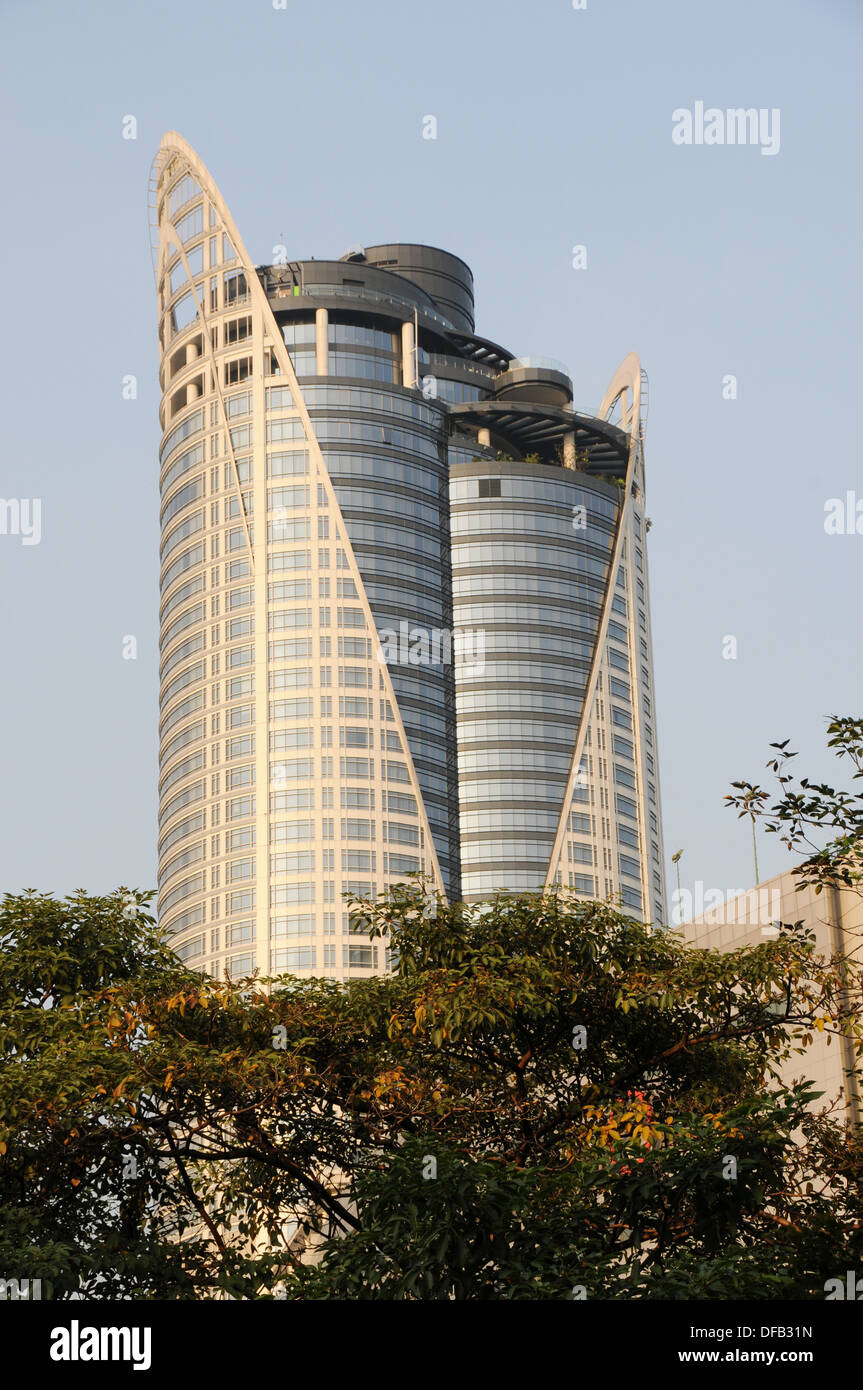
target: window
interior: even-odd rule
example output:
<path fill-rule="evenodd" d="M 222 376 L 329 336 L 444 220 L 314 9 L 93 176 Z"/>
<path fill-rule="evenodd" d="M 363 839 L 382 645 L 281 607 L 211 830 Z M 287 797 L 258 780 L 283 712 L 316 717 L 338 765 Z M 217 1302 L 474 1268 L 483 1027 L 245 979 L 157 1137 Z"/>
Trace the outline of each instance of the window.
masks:
<path fill-rule="evenodd" d="M 230 958 L 226 963 L 227 970 L 231 978 L 236 979 L 251 974 L 256 968 L 254 953 L 245 953 L 247 954 L 236 955 Z"/>
<path fill-rule="evenodd" d="M 368 819 L 352 818 L 342 818 L 341 825 L 341 834 L 343 838 L 369 840 L 372 836 L 372 828 L 371 823 Z M 365 865 L 355 867 L 370 867 L 367 863 Z"/>
<path fill-rule="evenodd" d="M 230 769 L 227 774 L 227 779 L 226 783 L 227 787 L 231 789 L 254 785 L 254 769 L 250 766 L 240 768 Z"/>
<path fill-rule="evenodd" d="M 241 270 L 225 273 L 223 280 L 224 294 L 224 302 L 226 306 L 244 299 L 247 293 L 247 286 L 245 276 Z"/>
<path fill-rule="evenodd" d="M 316 963 L 316 948 L 311 945 L 271 950 L 271 968 L 273 972 L 288 971 L 299 968 L 314 968 Z"/>
<path fill-rule="evenodd" d="M 252 360 L 250 356 L 226 362 L 225 367 L 225 384 L 231 384 L 247 380 L 252 374 Z"/>
<path fill-rule="evenodd" d="M 377 965 L 377 948 L 370 945 L 343 944 L 343 967 L 348 968 L 372 968 Z"/>
<path fill-rule="evenodd" d="M 345 747 L 352 748 L 365 748 L 369 746 L 369 732 L 366 728 L 348 727 L 344 727 L 340 729 L 340 744 Z"/>
<path fill-rule="evenodd" d="M 228 321 L 225 325 L 225 344 L 229 345 L 244 340 L 252 335 L 252 320 L 250 315 Z"/>
<path fill-rule="evenodd" d="M 352 871 L 363 870 L 368 871 L 372 868 L 371 861 L 371 854 L 367 851 L 362 851 L 346 850 L 342 849 L 342 867 L 343 871 L 348 870 Z"/>
<path fill-rule="evenodd" d="M 294 820 L 274 823 L 270 829 L 270 835 L 271 843 L 300 842 L 311 842 L 314 838 L 314 822 L 310 820 Z"/>
<path fill-rule="evenodd" d="M 591 845 L 574 844 L 570 844 L 568 858 L 570 862 L 593 865 L 593 851 Z"/>
<path fill-rule="evenodd" d="M 316 339 L 316 326 L 314 322 L 294 322 L 282 325 L 284 343 L 289 347 L 305 343 L 314 343 Z"/>
<path fill-rule="evenodd" d="M 172 329 L 174 333 L 180 332 L 195 320 L 198 314 L 198 307 L 194 293 L 190 291 L 175 304 L 170 315 Z"/>
<path fill-rule="evenodd" d="M 255 891 L 251 889 L 229 893 L 227 899 L 227 915 L 251 911 L 255 906 Z"/>

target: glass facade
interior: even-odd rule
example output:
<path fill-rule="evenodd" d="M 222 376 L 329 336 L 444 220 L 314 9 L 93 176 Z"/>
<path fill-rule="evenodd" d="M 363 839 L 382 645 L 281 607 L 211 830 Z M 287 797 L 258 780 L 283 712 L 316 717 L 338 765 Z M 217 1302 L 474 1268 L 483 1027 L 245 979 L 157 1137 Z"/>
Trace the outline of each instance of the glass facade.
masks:
<path fill-rule="evenodd" d="M 403 388 L 372 392 L 332 385 L 306 387 L 305 396 L 372 610 L 400 710 L 436 847 L 447 895 L 459 894 L 458 816 L 453 669 L 442 650 L 429 650 L 430 660 L 414 665 L 412 634 L 451 632 L 452 622 L 445 412 L 438 404 L 419 402 Z M 337 574 L 335 596 L 342 625 L 348 623 L 355 611 L 350 604 L 357 596 L 350 580 Z M 399 428 L 396 422 L 411 418 L 411 431 Z M 330 336 L 343 325 L 330 321 Z M 340 366 L 332 354 L 328 367 Z M 387 747 L 401 751 L 395 740 Z M 341 444 L 350 437 L 350 450 Z"/>
<path fill-rule="evenodd" d="M 639 834 L 621 823 L 611 797 L 611 785 L 637 789 L 633 739 L 606 731 L 606 712 L 616 726 L 633 730 L 620 677 L 606 702 L 601 669 L 587 727 L 584 755 L 570 789 L 573 744 L 585 710 L 585 698 L 611 584 L 614 546 L 620 520 L 622 490 L 607 482 L 539 464 L 496 463 L 493 470 L 479 462 L 454 462 L 451 469 L 454 610 L 456 629 L 484 634 L 484 660 L 468 655 L 456 668 L 461 816 L 462 888 L 468 900 L 513 887 L 513 873 L 522 887 L 540 888 L 547 882 L 564 804 L 590 808 L 570 817 L 556 878 L 561 885 L 589 897 L 619 896 L 625 906 L 663 916 L 661 887 L 642 900 L 643 860 L 618 852 L 618 845 L 639 849 Z M 629 676 L 631 658 L 626 598 L 615 593 L 607 626 L 607 660 L 601 664 Z"/>
<path fill-rule="evenodd" d="M 557 882 L 589 896 L 615 895 L 635 914 L 662 916 L 661 852 L 643 514 L 635 494 L 643 473 L 639 435 L 574 412 L 563 375 L 521 365 L 472 331 L 473 282 L 463 261 L 432 248 L 389 246 L 365 258 L 254 268 L 213 182 L 189 146 L 170 135 L 159 150 L 154 187 L 162 394 L 161 507 L 159 914 L 185 960 L 216 975 L 289 970 L 342 976 L 386 969 L 386 952 L 354 932 L 344 895 L 377 893 L 408 874 L 422 873 L 430 889 L 470 899 Z"/>

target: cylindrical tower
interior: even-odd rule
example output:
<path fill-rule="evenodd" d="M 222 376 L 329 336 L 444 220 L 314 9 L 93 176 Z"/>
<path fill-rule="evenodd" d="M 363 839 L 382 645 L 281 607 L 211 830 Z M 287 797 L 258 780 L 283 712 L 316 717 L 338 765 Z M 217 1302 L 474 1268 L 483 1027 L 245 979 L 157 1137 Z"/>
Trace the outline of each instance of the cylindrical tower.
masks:
<path fill-rule="evenodd" d="M 472 901 L 499 891 L 533 891 L 545 884 L 570 772 L 575 734 L 581 720 L 608 580 L 620 492 L 610 483 L 550 464 L 485 460 L 453 464 L 451 481 L 455 625 L 461 640 L 457 682 L 463 893 Z M 593 857 L 594 826 L 585 819 L 587 844 L 574 886 L 592 898 L 601 890 Z"/>
<path fill-rule="evenodd" d="M 545 358 L 519 358 L 474 332 L 472 273 L 462 260 L 436 248 L 394 242 L 327 259 L 254 267 L 214 181 L 190 147 L 173 132 L 161 142 L 152 181 L 162 389 L 159 914 L 184 959 L 214 974 L 313 972 L 338 978 L 387 969 L 385 948 L 354 931 L 344 895 L 372 896 L 414 872 L 445 895 L 479 901 L 493 893 L 562 885 L 585 897 L 616 898 L 631 914 L 660 922 L 664 909 L 645 544 L 642 377 L 636 358 L 625 360 L 596 418 L 574 409 L 568 371 Z"/>
<path fill-rule="evenodd" d="M 466 901 L 481 901 L 497 891 L 533 891 L 556 884 L 587 898 L 611 899 L 632 915 L 661 925 L 666 921 L 647 580 L 644 496 L 642 370 L 632 355 L 617 372 L 597 418 L 574 410 L 567 369 L 546 359 L 516 358 L 495 378 L 493 395 L 452 407 L 451 477 L 454 622 L 463 649 L 456 670 L 462 887 Z"/>
<path fill-rule="evenodd" d="M 401 323 L 445 323 L 421 289 L 405 306 L 405 282 L 379 271 L 377 297 L 363 302 L 352 286 L 310 280 L 303 266 L 274 275 L 253 267 L 218 190 L 192 150 L 173 133 L 162 142 L 154 171 L 163 424 L 160 707 L 159 914 L 186 960 L 214 973 L 306 971 L 343 976 L 385 969 L 385 948 L 353 931 L 343 894 L 372 895 L 415 871 L 434 889 L 459 888 L 450 844 L 457 821 L 451 671 L 425 667 L 400 679 L 379 656 L 378 618 L 419 615 L 425 589 L 432 605 L 425 615 L 446 620 L 450 592 L 443 412 L 405 387 Z M 333 460 L 358 545 L 369 551 L 364 567 L 378 586 L 375 615 L 312 419 L 312 409 Z M 380 283 L 400 293 L 382 297 Z"/>

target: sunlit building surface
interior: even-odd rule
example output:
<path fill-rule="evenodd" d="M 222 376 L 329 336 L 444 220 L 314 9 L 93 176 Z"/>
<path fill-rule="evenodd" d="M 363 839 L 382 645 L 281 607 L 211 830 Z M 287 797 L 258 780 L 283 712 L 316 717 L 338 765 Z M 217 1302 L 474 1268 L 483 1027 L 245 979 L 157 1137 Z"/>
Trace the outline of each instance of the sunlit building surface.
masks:
<path fill-rule="evenodd" d="M 826 960 L 837 956 L 856 962 L 863 960 L 863 898 L 854 888 L 826 888 L 818 895 L 812 886 L 799 889 L 799 880 L 790 871 L 750 888 L 726 896 L 725 901 L 676 928 L 690 946 L 729 951 L 777 937 L 782 925 L 800 922 L 814 934 L 817 953 Z M 817 1111 L 829 1108 L 834 1117 L 856 1127 L 863 1119 L 853 1039 L 827 1029 L 812 1034 L 812 1041 L 801 1056 L 793 1056 L 781 1067 L 781 1080 L 787 1085 L 800 1080 L 810 1080 L 820 1095 L 809 1107 Z"/>
<path fill-rule="evenodd" d="M 284 247 L 266 267 L 252 264 L 214 181 L 189 145 L 169 132 L 154 161 L 151 190 L 162 385 L 159 914 L 185 960 L 216 975 L 287 971 L 345 978 L 387 969 L 385 946 L 353 931 L 343 894 L 372 895 L 413 873 L 423 874 L 431 891 L 472 901 L 556 883 L 586 897 L 613 898 L 639 919 L 664 922 L 661 830 L 647 577 L 643 444 L 647 382 L 634 355 L 620 367 L 596 416 L 575 410 L 567 369 L 543 359 L 520 358 L 475 333 L 472 271 L 458 257 L 428 246 L 396 244 L 355 249 L 338 260 L 290 260 Z"/>

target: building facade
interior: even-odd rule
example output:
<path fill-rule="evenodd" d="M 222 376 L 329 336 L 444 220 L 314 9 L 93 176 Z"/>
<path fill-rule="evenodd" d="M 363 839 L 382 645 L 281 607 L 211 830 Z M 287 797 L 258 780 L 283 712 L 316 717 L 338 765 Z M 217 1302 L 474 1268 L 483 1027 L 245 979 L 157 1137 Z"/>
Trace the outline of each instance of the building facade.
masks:
<path fill-rule="evenodd" d="M 396 244 L 355 249 L 336 261 L 290 261 L 255 267 L 208 171 L 180 136 L 167 134 L 154 161 L 151 189 L 162 386 L 159 864 L 159 915 L 186 960 L 215 974 L 290 971 L 348 977 L 386 969 L 386 950 L 353 930 L 343 894 L 371 895 L 416 872 L 433 892 L 478 903 L 498 890 L 529 891 L 556 883 L 588 898 L 612 896 L 639 919 L 664 922 L 661 833 L 645 541 L 643 436 L 646 380 L 634 355 L 622 363 L 596 416 L 574 410 L 567 369 L 543 360 L 518 358 L 475 332 L 472 272 L 458 257 L 431 247 Z"/>
<path fill-rule="evenodd" d="M 686 921 L 676 928 L 687 944 L 702 949 L 732 951 L 745 946 L 754 946 L 779 934 L 780 924 L 800 922 L 814 934 L 817 953 L 826 960 L 839 956 L 853 962 L 863 960 L 863 897 L 852 888 L 827 887 L 820 895 L 811 885 L 801 888 L 792 871 L 788 871 L 747 890 L 731 891 L 722 903 Z M 834 1117 L 855 1128 L 863 1121 L 858 1067 L 852 1038 L 829 1029 L 814 1034 L 803 1056 L 793 1056 L 779 1068 L 784 1086 L 800 1080 L 810 1080 L 821 1094 L 809 1107 L 816 1111 L 830 1109 Z M 683 892 L 683 907 L 691 900 Z"/>

